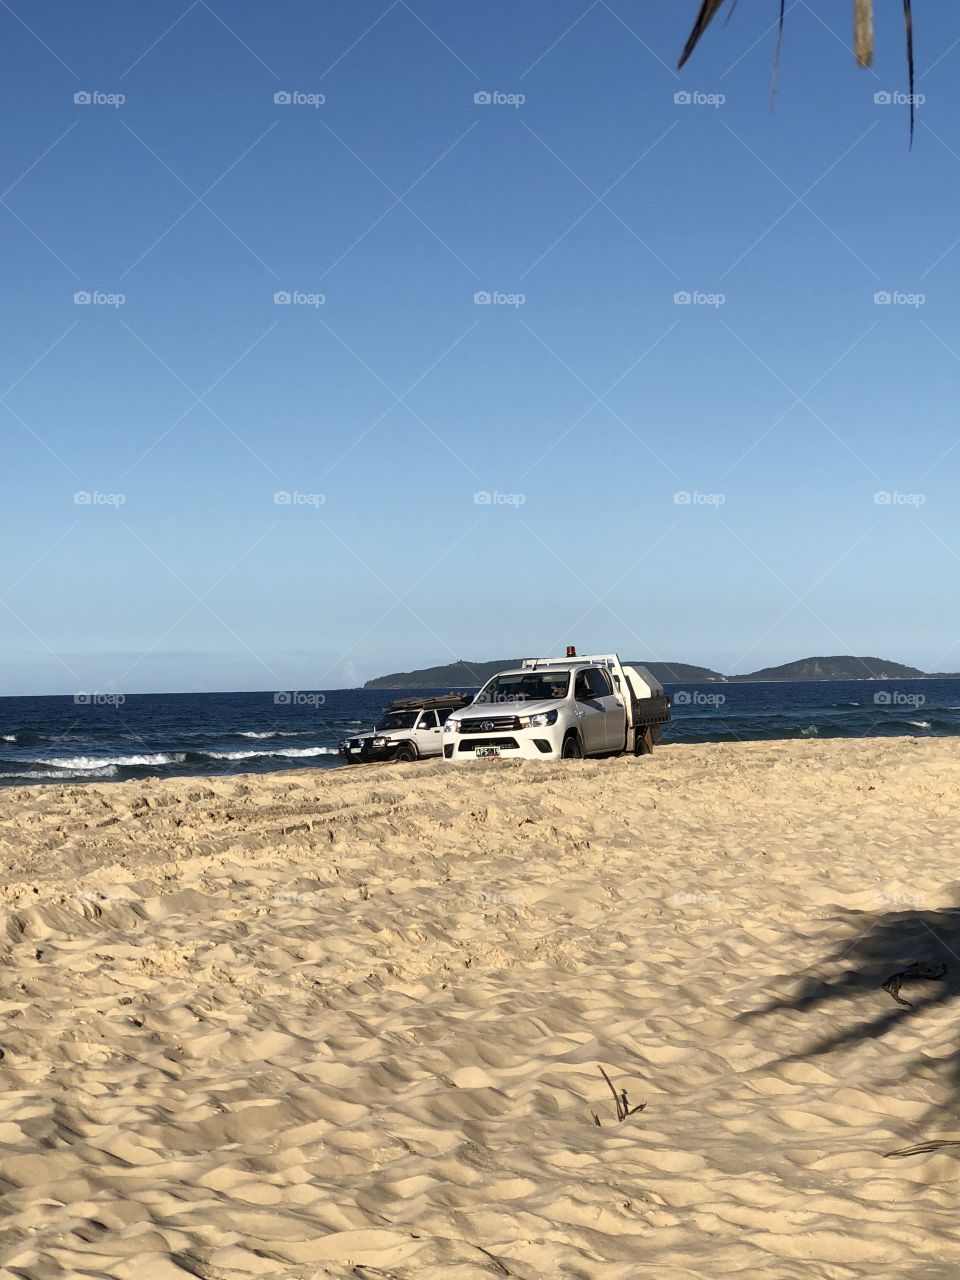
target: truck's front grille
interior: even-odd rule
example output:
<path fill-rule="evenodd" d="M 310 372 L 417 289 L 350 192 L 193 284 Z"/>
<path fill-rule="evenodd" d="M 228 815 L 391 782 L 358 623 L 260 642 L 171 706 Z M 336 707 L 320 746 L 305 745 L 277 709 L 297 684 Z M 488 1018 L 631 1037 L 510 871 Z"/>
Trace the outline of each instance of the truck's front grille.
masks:
<path fill-rule="evenodd" d="M 460 719 L 460 732 L 466 734 L 485 733 L 508 730 L 513 730 L 517 728 L 517 719 L 514 715 L 505 716 L 492 715 L 488 717 L 480 718 Z"/>

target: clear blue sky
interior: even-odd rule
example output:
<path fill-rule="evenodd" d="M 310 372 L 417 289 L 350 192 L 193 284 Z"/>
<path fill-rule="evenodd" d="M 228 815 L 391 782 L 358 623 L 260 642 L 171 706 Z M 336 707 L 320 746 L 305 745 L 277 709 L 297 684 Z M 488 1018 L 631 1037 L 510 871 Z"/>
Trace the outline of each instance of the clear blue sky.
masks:
<path fill-rule="evenodd" d="M 776 2 L 740 4 L 727 27 L 718 21 L 681 75 L 673 70 L 697 4 L 615 0 L 349 0 L 11 4 L 0 9 L 3 48 L 0 235 L 3 257 L 0 693 L 338 687 L 409 666 L 557 650 L 562 643 L 743 671 L 813 653 L 868 652 L 939 670 L 959 668 L 960 470 L 960 134 L 957 123 L 960 10 L 925 4 L 916 15 L 920 110 L 912 154 L 906 108 L 873 100 L 907 89 L 899 6 L 880 3 L 875 71 L 858 71 L 848 47 L 849 4 L 791 2 L 775 112 L 768 110 Z M 874 303 L 876 292 L 925 296 L 922 305 Z M 479 292 L 526 298 L 476 305 Z M 275 304 L 280 292 L 325 299 Z M 521 499 L 476 503 L 477 492 Z"/>

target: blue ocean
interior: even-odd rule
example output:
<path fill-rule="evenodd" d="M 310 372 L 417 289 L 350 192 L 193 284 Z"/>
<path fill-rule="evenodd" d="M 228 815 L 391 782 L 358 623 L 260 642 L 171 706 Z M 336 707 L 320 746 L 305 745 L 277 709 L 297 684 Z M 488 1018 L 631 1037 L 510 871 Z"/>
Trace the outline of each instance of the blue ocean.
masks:
<path fill-rule="evenodd" d="M 53 696 L 0 698 L 0 786 L 171 776 L 195 776 L 343 767 L 336 750 L 340 738 L 372 725 L 386 703 L 405 691 L 356 690 L 281 694 L 272 693 Z M 668 686 L 673 705 L 673 720 L 664 733 L 664 741 L 689 743 L 881 736 L 960 737 L 960 680 L 711 684 Z"/>

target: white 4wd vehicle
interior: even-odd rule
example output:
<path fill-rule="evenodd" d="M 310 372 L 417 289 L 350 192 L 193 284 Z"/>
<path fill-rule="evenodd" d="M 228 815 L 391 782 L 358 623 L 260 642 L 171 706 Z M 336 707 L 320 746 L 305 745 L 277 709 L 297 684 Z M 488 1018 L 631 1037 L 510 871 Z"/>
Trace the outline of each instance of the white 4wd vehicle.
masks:
<path fill-rule="evenodd" d="M 661 686 L 644 667 L 623 667 L 617 654 L 577 657 L 572 648 L 564 659 L 526 659 L 519 670 L 503 671 L 487 682 L 470 705 L 449 715 L 443 736 L 443 755 L 452 764 L 486 758 L 572 759 L 633 751 L 636 755 L 648 753 L 659 738 L 661 725 L 670 720 L 669 701 Z"/>
<path fill-rule="evenodd" d="M 349 763 L 366 763 L 378 761 L 412 762 L 422 758 L 441 756 L 443 725 L 452 711 L 469 703 L 469 695 L 451 694 L 437 697 L 411 697 L 392 702 L 384 711 L 373 730 L 339 741 L 339 755 Z"/>

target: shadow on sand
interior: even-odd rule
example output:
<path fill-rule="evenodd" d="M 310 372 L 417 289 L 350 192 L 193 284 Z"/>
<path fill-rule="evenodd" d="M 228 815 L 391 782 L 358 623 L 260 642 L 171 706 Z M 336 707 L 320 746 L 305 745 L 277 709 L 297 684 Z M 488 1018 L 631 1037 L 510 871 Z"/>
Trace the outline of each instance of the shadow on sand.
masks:
<path fill-rule="evenodd" d="M 789 996 L 781 996 L 739 1016 L 739 1022 L 751 1023 L 784 1012 L 808 1015 L 812 1037 L 801 1051 L 782 1056 L 781 1062 L 806 1061 L 870 1041 L 881 1042 L 890 1032 L 914 1022 L 914 1036 L 923 1036 L 922 1019 L 930 1009 L 948 1006 L 960 997 L 960 906 L 934 910 L 906 909 L 879 913 L 849 911 L 842 913 L 849 933 L 815 963 Z M 943 1145 L 960 1145 L 960 1033 L 954 1050 L 945 1057 L 891 1050 L 891 1077 L 881 1084 L 894 1091 L 908 1079 L 929 1081 L 940 1101 L 928 1109 L 920 1123 L 921 1132 L 935 1116 L 938 1130 L 946 1123 L 954 1129 L 953 1137 Z M 871 994 L 871 1012 L 863 1018 L 863 995 Z"/>

